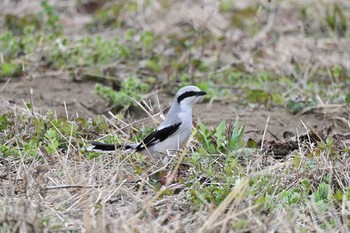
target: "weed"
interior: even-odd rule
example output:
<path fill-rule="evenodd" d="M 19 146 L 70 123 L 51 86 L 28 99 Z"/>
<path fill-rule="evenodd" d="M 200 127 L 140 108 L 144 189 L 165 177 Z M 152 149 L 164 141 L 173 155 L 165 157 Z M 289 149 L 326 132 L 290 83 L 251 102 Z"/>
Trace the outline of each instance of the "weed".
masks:
<path fill-rule="evenodd" d="M 347 21 L 346 17 L 343 12 L 342 8 L 336 3 L 335 2 L 331 8 L 332 9 L 328 9 L 326 20 L 327 24 L 332 31 L 336 32 L 339 36 L 344 37 L 346 33 L 347 29 Z"/>
<path fill-rule="evenodd" d="M 350 104 L 350 93 L 348 93 L 345 98 L 345 102 L 348 104 Z"/>
<path fill-rule="evenodd" d="M 149 88 L 147 84 L 141 82 L 138 78 L 134 77 L 130 77 L 124 80 L 121 84 L 121 89 L 118 91 L 114 91 L 112 88 L 98 84 L 97 83 L 95 89 L 97 94 L 103 97 L 108 98 L 111 104 L 110 104 L 114 110 L 121 110 L 122 108 L 127 109 L 132 106 L 136 106 L 137 105 L 136 101 L 140 101 L 143 94 L 148 92 Z"/>
<path fill-rule="evenodd" d="M 41 4 L 42 8 L 42 12 L 39 13 L 39 15 L 43 18 L 42 20 L 46 31 L 51 31 L 51 30 L 57 35 L 61 34 L 62 32 L 62 25 L 61 25 L 59 16 L 57 12 L 52 5 L 50 5 L 47 1 L 43 1 Z"/>
<path fill-rule="evenodd" d="M 238 120 L 236 120 L 235 124 L 227 127 L 226 122 L 222 121 L 213 131 L 209 130 L 200 120 L 199 125 L 199 130 L 197 134 L 197 138 L 201 143 L 202 147 L 198 150 L 202 153 L 216 154 L 221 153 L 227 154 L 233 151 L 236 151 L 243 146 L 242 138 L 243 132 L 244 127 L 239 125 Z"/>

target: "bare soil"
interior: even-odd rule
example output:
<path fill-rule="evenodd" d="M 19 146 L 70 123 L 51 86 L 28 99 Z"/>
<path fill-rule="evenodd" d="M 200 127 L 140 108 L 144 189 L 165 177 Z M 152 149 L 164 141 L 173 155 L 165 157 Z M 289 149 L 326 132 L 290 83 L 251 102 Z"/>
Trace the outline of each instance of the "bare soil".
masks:
<path fill-rule="evenodd" d="M 106 111 L 108 103 L 107 101 L 94 94 L 94 87 L 95 83 L 89 82 L 76 82 L 64 79 L 51 77 L 44 77 L 42 78 L 31 79 L 25 80 L 26 79 L 17 80 L 13 79 L 8 82 L 2 84 L 1 99 L 1 108 L 0 112 L 6 111 L 7 108 L 12 108 L 17 105 L 23 107 L 25 103 L 33 102 L 34 109 L 42 113 L 52 110 L 56 112 L 59 115 L 65 115 L 66 111 L 70 115 L 74 115 L 82 117 L 93 116 Z"/>

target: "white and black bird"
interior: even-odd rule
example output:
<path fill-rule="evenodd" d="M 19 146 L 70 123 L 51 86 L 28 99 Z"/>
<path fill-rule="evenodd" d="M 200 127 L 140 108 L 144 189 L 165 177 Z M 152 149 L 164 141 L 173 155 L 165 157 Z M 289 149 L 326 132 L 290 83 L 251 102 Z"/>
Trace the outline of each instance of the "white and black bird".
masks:
<path fill-rule="evenodd" d="M 92 142 L 91 145 L 93 146 L 92 150 L 97 151 L 113 151 L 121 148 L 126 150 L 130 150 L 152 156 L 154 159 L 161 158 L 167 155 L 172 154 L 181 148 L 188 140 L 192 131 L 192 113 L 193 105 L 203 98 L 207 93 L 195 86 L 186 86 L 178 90 L 165 119 L 160 125 L 141 142 L 137 144 L 127 145 L 116 145 L 97 142 Z"/>

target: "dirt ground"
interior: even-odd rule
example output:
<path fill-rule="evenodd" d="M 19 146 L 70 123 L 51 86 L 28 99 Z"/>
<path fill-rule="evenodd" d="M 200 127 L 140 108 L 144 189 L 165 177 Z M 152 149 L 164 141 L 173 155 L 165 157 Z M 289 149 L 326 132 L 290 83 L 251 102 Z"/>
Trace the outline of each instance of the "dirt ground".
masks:
<path fill-rule="evenodd" d="M 60 115 L 66 116 L 66 111 L 70 117 L 93 117 L 99 114 L 107 114 L 108 110 L 108 101 L 98 96 L 94 92 L 95 82 L 76 82 L 60 78 L 52 77 L 43 77 L 30 80 L 13 79 L 0 83 L 0 113 L 12 111 L 23 108 L 25 103 L 30 103 L 30 98 L 28 92 L 31 93 L 31 97 L 35 111 L 40 113 L 45 113 L 50 109 Z M 266 139 L 282 139 L 284 132 L 289 131 L 299 134 L 306 131 L 305 127 L 316 127 L 333 126 L 334 132 L 349 132 L 349 127 L 345 122 L 339 121 L 340 114 L 336 120 L 334 116 L 339 114 L 328 114 L 317 112 L 300 115 L 294 115 L 282 108 L 276 109 L 272 111 L 261 109 L 237 109 L 234 102 L 213 101 L 213 103 L 202 103 L 195 107 L 194 112 L 194 121 L 200 118 L 202 122 L 211 127 L 216 127 L 223 119 L 227 122 L 234 122 L 238 116 L 240 122 L 245 126 L 245 133 L 246 137 L 251 137 L 256 140 L 261 140 L 268 119 Z M 166 98 L 160 98 L 162 107 L 165 108 L 171 101 L 171 96 L 159 93 Z M 147 116 L 142 114 L 137 117 L 140 118 Z"/>

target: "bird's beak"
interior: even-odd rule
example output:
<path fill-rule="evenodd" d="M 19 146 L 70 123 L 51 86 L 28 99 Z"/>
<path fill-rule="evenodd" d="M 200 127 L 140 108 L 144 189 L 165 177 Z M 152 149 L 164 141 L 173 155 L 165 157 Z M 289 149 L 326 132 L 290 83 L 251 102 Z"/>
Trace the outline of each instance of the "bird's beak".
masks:
<path fill-rule="evenodd" d="M 207 94 L 207 93 L 203 91 L 200 91 L 196 94 L 199 96 L 203 96 Z"/>

